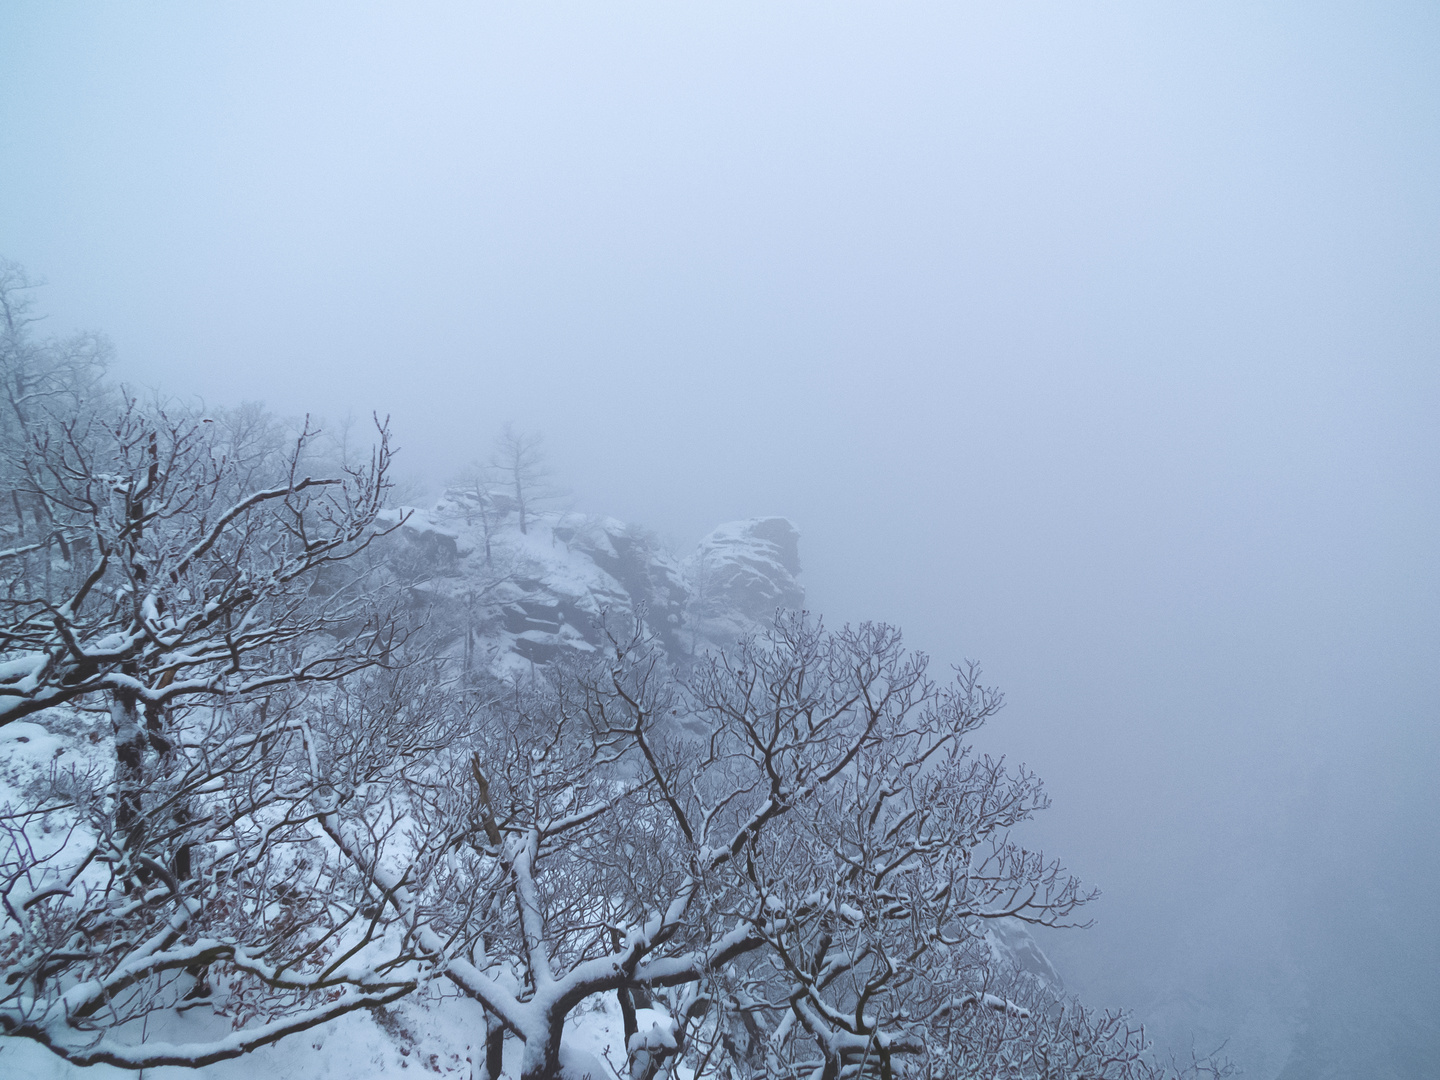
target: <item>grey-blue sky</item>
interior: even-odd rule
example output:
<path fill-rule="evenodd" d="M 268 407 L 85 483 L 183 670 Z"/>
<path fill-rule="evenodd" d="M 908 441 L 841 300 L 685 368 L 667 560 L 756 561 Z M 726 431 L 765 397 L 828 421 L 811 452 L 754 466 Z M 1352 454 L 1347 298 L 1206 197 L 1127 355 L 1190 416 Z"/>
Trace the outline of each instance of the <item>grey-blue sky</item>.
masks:
<path fill-rule="evenodd" d="M 646 522 L 687 543 L 724 518 L 780 511 L 800 523 L 814 605 L 840 617 L 890 617 L 944 661 L 975 655 L 1010 692 L 1011 711 L 994 738 L 1049 777 L 1059 807 L 1038 831 L 1108 889 L 1101 928 L 1073 958 L 1099 972 L 1102 951 L 1143 944 L 1098 992 L 1125 993 L 1137 965 L 1198 966 L 1247 919 L 1301 954 L 1342 948 L 1311 903 L 1350 865 L 1385 876 L 1382 900 L 1414 914 L 1419 956 L 1437 960 L 1436 850 L 1440 512 L 1440 10 L 1427 3 L 494 5 L 12 5 L 0 17 L 0 250 L 47 277 L 54 326 L 99 326 L 117 341 L 120 375 L 223 401 L 261 397 L 283 412 L 392 412 L 415 472 L 434 477 L 486 447 L 504 419 L 546 432 L 555 465 L 585 506 Z"/>

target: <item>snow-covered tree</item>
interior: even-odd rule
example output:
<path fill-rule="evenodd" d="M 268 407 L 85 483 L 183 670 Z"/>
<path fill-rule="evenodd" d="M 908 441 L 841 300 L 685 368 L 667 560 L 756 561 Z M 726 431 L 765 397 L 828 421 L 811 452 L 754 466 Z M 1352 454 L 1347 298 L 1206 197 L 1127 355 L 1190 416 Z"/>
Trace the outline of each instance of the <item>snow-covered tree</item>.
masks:
<path fill-rule="evenodd" d="M 553 499 L 555 495 L 549 484 L 549 470 L 542 447 L 541 435 L 524 432 L 507 423 L 496 440 L 490 468 L 495 476 L 510 493 L 521 533 L 527 533 L 529 517 L 539 503 Z"/>
<path fill-rule="evenodd" d="M 413 976 L 393 974 L 406 948 L 376 941 L 379 927 L 346 892 L 368 887 L 349 864 L 313 849 L 309 825 L 336 787 L 310 767 L 325 697 L 306 692 L 379 665 L 404 636 L 369 583 L 345 568 L 370 541 L 387 486 L 391 450 L 383 424 L 371 460 L 340 475 L 313 475 L 307 468 L 312 428 L 281 445 L 271 426 L 241 412 L 204 416 L 187 407 L 148 404 L 97 383 L 95 351 L 29 340 L 15 275 L 0 281 L 6 323 L 0 374 L 6 395 L 2 469 L 16 511 L 0 523 L 0 725 L 28 722 L 77 724 L 114 755 L 87 772 L 55 774 L 0 816 L 0 1031 L 34 1038 L 76 1062 L 196 1064 L 235 1054 L 353 1008 L 389 1000 L 414 986 Z M 146 1045 L 131 1025 L 187 996 L 202 996 L 223 985 L 237 1030 L 202 1045 Z"/>
<path fill-rule="evenodd" d="M 785 614 L 729 651 L 688 658 L 683 676 L 640 620 L 625 634 L 606 627 L 596 663 L 558 663 L 507 683 L 424 654 L 445 628 L 410 633 L 399 609 L 412 581 L 370 543 L 405 515 L 383 510 L 392 455 L 383 423 L 370 460 L 322 473 L 310 425 L 289 437 L 258 407 L 215 413 L 139 400 L 103 384 L 104 349 L 92 338 L 49 344 L 29 337 L 23 274 L 0 266 L 0 473 L 11 497 L 0 501 L 0 722 L 82 731 L 96 750 L 88 768 L 53 769 L 0 812 L 0 1032 L 31 1038 L 76 1064 L 203 1066 L 435 983 L 479 1002 L 487 1019 L 478 1076 L 498 1080 L 506 1046 L 519 1041 L 521 1080 L 558 1080 L 566 1022 L 587 999 L 613 994 L 624 1019 L 626 1080 L 881 1077 L 1149 1080 L 1164 1075 L 1124 1015 L 1092 1013 L 1010 966 L 989 928 L 1000 920 L 1064 927 L 1093 896 L 1055 861 L 1020 846 L 1011 831 L 1048 803 L 1037 778 L 975 751 L 970 738 L 1002 705 L 972 667 L 938 682 L 892 627 L 868 624 L 831 632 L 802 613 Z M 229 1020 L 229 1030 L 172 1043 L 166 1024 L 199 1001 Z M 522 528 L 535 477 L 534 445 L 516 437 L 509 467 Z"/>
<path fill-rule="evenodd" d="M 870 625 L 830 633 L 803 615 L 790 615 L 728 656 L 715 656 L 680 684 L 644 633 L 613 638 L 600 666 L 496 693 L 467 738 L 449 743 L 432 774 L 413 776 L 396 803 L 348 804 L 324 823 L 442 975 L 485 1007 L 489 1020 L 485 1074 L 497 1077 L 505 1039 L 521 1039 L 523 1080 L 558 1078 L 565 1019 L 593 994 L 616 994 L 625 1019 L 630 1080 L 678 1075 L 820 1078 L 989 1075 L 1122 1078 L 1158 1075 L 1123 1017 L 1092 1015 L 1000 962 L 985 927 L 995 919 L 1064 926 L 1091 896 L 1055 862 L 1015 844 L 1009 830 L 1046 804 L 1034 775 L 975 753 L 968 738 L 1001 704 L 970 668 L 944 686 L 929 679 L 925 658 L 905 651 L 894 629 Z M 362 841 L 402 816 L 408 825 L 402 856 L 366 859 Z M 671 1019 L 641 1031 L 636 1006 L 656 999 Z"/>

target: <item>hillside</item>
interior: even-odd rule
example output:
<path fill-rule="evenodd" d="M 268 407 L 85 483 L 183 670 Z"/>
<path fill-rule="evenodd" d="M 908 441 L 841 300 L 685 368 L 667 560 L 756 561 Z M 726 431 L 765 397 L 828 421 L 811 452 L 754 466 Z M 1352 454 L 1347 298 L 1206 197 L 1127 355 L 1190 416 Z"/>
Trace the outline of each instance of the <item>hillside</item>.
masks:
<path fill-rule="evenodd" d="M 486 505 L 449 491 L 434 507 L 388 510 L 381 519 L 391 530 L 373 552 L 377 566 L 408 591 L 411 603 L 456 662 L 497 675 L 525 675 L 544 664 L 591 656 L 600 647 L 606 627 L 641 618 L 658 633 L 673 664 L 684 667 L 708 650 L 723 649 L 773 619 L 777 608 L 802 608 L 798 530 L 783 517 L 757 518 L 720 525 L 684 557 L 675 556 L 644 529 L 610 518 L 568 513 L 533 514 L 524 532 L 498 495 Z M 254 1053 L 205 1067 L 198 1074 L 213 1080 L 322 1080 L 425 1074 L 471 1077 L 486 1029 L 478 1004 L 434 983 L 396 1005 L 352 1013 Z M 0 804 L 22 806 L 45 780 L 65 771 L 104 778 L 115 762 L 114 741 L 78 709 L 53 709 L 31 721 L 0 727 Z M 624 1060 L 622 1017 L 613 993 L 584 1002 L 567 1027 L 564 1060 L 567 1077 L 613 1078 Z M 29 1080 L 105 1080 L 133 1074 L 104 1064 L 77 1069 L 28 1039 L 0 1038 L 0 1075 Z M 144 1036 L 178 1043 L 223 1036 L 228 1024 L 220 995 L 150 1016 Z M 1058 988 L 1059 978 L 1021 923 L 994 923 L 986 936 L 997 970 L 1016 969 Z M 671 1020 L 661 1011 L 641 1008 L 638 1029 L 663 1039 Z M 192 1068 L 162 1067 L 143 1071 L 152 1080 L 198 1075 Z M 509 1041 L 506 1074 L 516 1075 L 520 1043 Z M 66 835 L 46 833 L 35 842 L 59 848 Z"/>

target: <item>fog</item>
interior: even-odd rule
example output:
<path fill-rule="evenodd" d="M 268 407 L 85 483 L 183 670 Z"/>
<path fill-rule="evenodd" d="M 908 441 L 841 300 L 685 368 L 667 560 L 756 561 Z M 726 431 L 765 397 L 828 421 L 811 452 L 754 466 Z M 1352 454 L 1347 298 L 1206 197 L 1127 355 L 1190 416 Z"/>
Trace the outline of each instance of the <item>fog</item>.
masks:
<path fill-rule="evenodd" d="M 722 520 L 783 513 L 799 525 L 810 606 L 831 620 L 893 620 L 940 665 L 976 658 L 1010 703 L 984 741 L 1046 777 L 1055 806 L 1026 833 L 1104 890 L 1091 931 L 1042 939 L 1071 986 L 1099 1004 L 1131 1004 L 1166 1038 L 1225 1039 L 1251 1076 L 1432 1075 L 1440 1056 L 1440 566 L 1440 10 L 1430 3 L 522 5 L 11 5 L 0 16 L 0 251 L 44 278 L 50 329 L 100 328 L 115 342 L 117 376 L 218 402 L 260 399 L 282 414 L 391 414 L 417 492 L 486 451 L 504 421 L 539 432 L 577 507 L 644 523 L 685 549 Z"/>

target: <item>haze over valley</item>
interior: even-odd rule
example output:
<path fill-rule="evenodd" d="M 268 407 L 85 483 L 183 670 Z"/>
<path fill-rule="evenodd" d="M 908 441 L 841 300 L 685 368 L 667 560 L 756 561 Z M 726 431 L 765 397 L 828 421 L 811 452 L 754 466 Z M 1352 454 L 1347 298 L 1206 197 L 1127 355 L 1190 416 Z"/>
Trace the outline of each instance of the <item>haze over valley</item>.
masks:
<path fill-rule="evenodd" d="M 1009 5 L 783 4 L 694 9 L 653 5 L 100 7 L 17 4 L 0 14 L 0 250 L 26 319 L 6 330 L 6 377 L 62 370 L 78 416 L 112 416 L 123 384 L 146 409 L 162 399 L 226 462 L 208 490 L 249 491 L 307 423 L 320 430 L 295 460 L 363 471 L 388 417 L 387 490 L 356 494 L 340 550 L 421 614 L 454 678 L 518 680 L 604 651 L 601 617 L 647 620 L 667 661 L 692 680 L 699 660 L 773 624 L 774 610 L 806 609 L 833 633 L 871 620 L 897 626 L 943 686 L 971 660 L 1005 703 L 965 738 L 1042 779 L 1051 804 L 1013 830 L 1103 894 L 1081 910 L 1090 930 L 997 928 L 986 945 L 1042 990 L 1132 1012 L 1163 1055 L 1220 1052 L 1252 1078 L 1430 1077 L 1440 1058 L 1440 249 L 1440 13 L 1424 4 Z M 158 1063 L 161 1076 L 388 1075 L 410 1066 L 478 1077 L 486 1028 L 479 999 L 422 1008 L 415 999 L 345 1016 L 197 1073 Z M 106 682 L 94 696 L 0 723 L 5 798 L 21 801 L 55 761 L 116 769 Z M 15 449 L 0 502 L 7 553 L 47 528 L 67 542 L 14 576 L 14 589 L 58 589 L 81 564 L 62 514 L 27 486 Z M 115 1064 L 70 1064 L 20 1031 L 0 1041 L 0 1073 L 50 1077 L 119 1076 Z M 572 1048 L 643 1076 L 613 993 Z M 44 648 L 0 640 L 0 682 L 35 696 L 79 679 L 26 667 Z M 250 475 L 233 472 L 245 414 L 279 436 Z M 346 548 L 371 527 L 390 531 L 371 551 Z M 519 1013 L 504 1068 L 520 1076 Z M 209 1039 L 192 1008 L 173 1030 Z M 31 912 L 62 903 L 33 885 Z M 681 742 L 710 729 L 676 719 Z M 462 754 L 455 790 L 476 783 Z"/>

